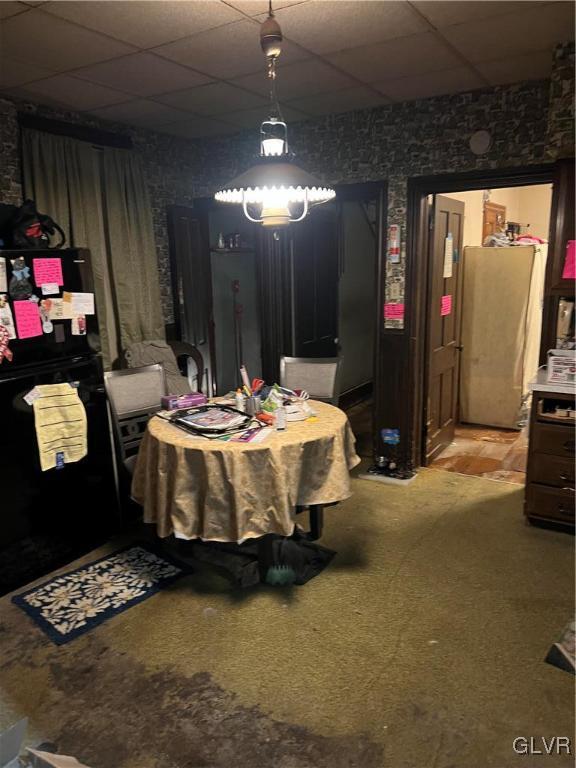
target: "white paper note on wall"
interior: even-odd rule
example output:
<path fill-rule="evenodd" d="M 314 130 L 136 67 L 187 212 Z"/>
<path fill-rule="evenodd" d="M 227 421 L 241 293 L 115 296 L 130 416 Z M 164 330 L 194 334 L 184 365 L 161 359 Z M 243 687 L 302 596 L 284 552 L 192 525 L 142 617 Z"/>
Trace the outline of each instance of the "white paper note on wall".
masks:
<path fill-rule="evenodd" d="M 443 277 L 448 278 L 452 277 L 453 273 L 453 238 L 452 233 L 448 233 L 445 239 L 444 260 Z"/>
<path fill-rule="evenodd" d="M 7 293 L 7 279 L 6 264 L 6 260 L 4 257 L 0 257 L 0 293 Z"/>

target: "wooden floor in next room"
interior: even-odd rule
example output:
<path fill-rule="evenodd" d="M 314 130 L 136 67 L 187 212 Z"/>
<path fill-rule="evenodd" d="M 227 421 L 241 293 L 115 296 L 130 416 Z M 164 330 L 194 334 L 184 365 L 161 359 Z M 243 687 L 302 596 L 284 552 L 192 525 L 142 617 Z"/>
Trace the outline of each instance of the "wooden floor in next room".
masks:
<path fill-rule="evenodd" d="M 478 425 L 461 424 L 456 429 L 454 441 L 429 466 L 436 469 L 442 469 L 463 474 L 519 484 L 525 484 L 528 439 L 527 428 L 520 431 L 495 428 Z"/>

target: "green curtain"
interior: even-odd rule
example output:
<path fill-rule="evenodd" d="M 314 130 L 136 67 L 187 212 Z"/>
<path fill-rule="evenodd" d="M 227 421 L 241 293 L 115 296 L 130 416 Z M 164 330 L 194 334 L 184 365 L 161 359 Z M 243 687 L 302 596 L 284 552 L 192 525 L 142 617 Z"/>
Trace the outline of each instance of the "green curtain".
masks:
<path fill-rule="evenodd" d="M 94 146 L 90 143 L 24 128 L 22 132 L 22 145 L 25 194 L 36 201 L 39 210 L 52 216 L 65 230 L 70 246 L 89 248 L 91 252 L 104 365 L 108 369 L 128 344 L 139 341 L 164 338 L 158 270 L 154 243 L 151 208 L 143 172 L 138 159 L 129 151 Z"/>

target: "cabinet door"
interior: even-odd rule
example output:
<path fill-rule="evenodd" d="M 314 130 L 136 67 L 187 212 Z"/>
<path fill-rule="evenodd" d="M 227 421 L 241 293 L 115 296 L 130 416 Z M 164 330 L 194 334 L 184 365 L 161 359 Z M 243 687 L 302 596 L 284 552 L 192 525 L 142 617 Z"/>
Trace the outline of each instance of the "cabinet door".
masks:
<path fill-rule="evenodd" d="M 181 206 L 171 206 L 168 210 L 168 222 L 175 322 L 178 338 L 195 346 L 203 356 L 204 368 L 202 391 L 212 394 L 216 391 L 216 369 L 214 353 L 214 339 L 210 261 L 210 249 L 206 214 Z"/>
<path fill-rule="evenodd" d="M 569 298 L 574 296 L 574 280 L 562 277 L 564 270 L 568 241 L 575 239 L 575 224 L 574 159 L 558 161 L 555 172 L 550 225 L 548 255 L 544 296 L 542 335 L 540 353 L 540 364 L 545 364 L 547 351 L 556 347 L 559 301 L 561 297 Z"/>
<path fill-rule="evenodd" d="M 310 214 L 303 222 L 293 225 L 291 241 L 292 277 L 293 288 L 292 305 L 293 330 L 292 347 L 293 355 L 299 357 L 332 357 L 338 354 L 338 284 L 340 267 L 338 245 L 337 212 L 334 206 L 327 206 Z"/>
<path fill-rule="evenodd" d="M 574 159 L 559 161 L 555 176 L 552 206 L 549 245 L 547 282 L 549 281 L 550 290 L 558 294 L 570 296 L 574 294 L 574 279 L 562 277 L 566 258 L 568 240 L 575 240 L 575 176 Z"/>

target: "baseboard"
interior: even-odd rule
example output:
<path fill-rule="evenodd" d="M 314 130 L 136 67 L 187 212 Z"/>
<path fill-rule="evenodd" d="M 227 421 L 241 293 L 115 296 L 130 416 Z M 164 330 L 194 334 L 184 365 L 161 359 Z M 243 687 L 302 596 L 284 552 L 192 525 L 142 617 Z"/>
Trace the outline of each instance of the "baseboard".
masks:
<path fill-rule="evenodd" d="M 373 382 L 369 381 L 357 386 L 341 394 L 339 398 L 339 407 L 343 410 L 347 410 L 365 400 L 371 396 L 373 392 Z"/>
<path fill-rule="evenodd" d="M 360 479 L 368 480 L 386 484 L 405 486 L 409 484 L 414 480 L 416 476 L 415 474 L 411 477 L 403 479 L 383 475 L 366 473 L 360 473 L 356 476 Z"/>

